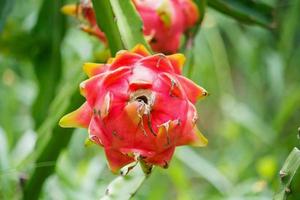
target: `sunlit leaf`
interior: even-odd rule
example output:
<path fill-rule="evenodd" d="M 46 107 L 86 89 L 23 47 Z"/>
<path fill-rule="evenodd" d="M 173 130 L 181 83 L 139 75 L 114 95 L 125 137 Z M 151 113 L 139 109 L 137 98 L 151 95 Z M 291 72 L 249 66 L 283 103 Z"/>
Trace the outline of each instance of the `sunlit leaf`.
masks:
<path fill-rule="evenodd" d="M 14 166 L 18 166 L 29 154 L 33 153 L 34 147 L 36 140 L 36 135 L 33 131 L 29 130 L 23 134 L 21 138 L 20 137 L 16 145 L 11 153 L 13 164 L 14 162 Z"/>
<path fill-rule="evenodd" d="M 10 165 L 8 157 L 9 157 L 8 147 L 6 135 L 5 134 L 1 127 L 0 128 L 0 187 L 0 198 L 4 198 L 5 197 L 4 195 L 6 190 L 9 190 L 8 186 L 5 182 L 6 178 L 6 174 L 9 170 Z M 3 196 L 1 195 L 2 193 L 3 195 Z"/>

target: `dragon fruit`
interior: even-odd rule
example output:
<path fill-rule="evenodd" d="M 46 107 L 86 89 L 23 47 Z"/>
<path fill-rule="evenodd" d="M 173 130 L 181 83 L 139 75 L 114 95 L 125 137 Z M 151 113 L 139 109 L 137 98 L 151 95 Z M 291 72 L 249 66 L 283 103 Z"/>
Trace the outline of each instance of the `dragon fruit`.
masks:
<path fill-rule="evenodd" d="M 144 25 L 143 30 L 145 37 L 150 44 L 153 50 L 157 52 L 161 52 L 169 54 L 177 52 L 180 46 L 180 40 L 184 32 L 196 24 L 199 17 L 199 15 L 197 7 L 192 0 L 132 0 L 142 19 Z M 81 26 L 82 30 L 98 37 L 102 42 L 106 43 L 105 34 L 101 31 L 97 25 L 94 11 L 93 10 L 91 2 L 88 0 L 82 0 L 79 5 L 67 5 L 62 8 L 64 13 L 75 16 L 80 19 L 85 19 L 82 21 L 86 21 L 86 25 Z"/>
<path fill-rule="evenodd" d="M 207 145 L 207 140 L 200 132 L 197 128 L 196 123 L 198 117 L 196 109 L 194 105 L 196 101 L 207 95 L 207 91 L 190 80 L 181 75 L 182 68 L 185 57 L 181 54 L 175 54 L 167 56 L 163 54 L 157 54 L 151 55 L 144 46 L 138 45 L 130 51 L 119 51 L 115 58 L 111 58 L 106 64 L 87 63 L 82 67 L 90 79 L 83 81 L 80 85 L 80 92 L 86 98 L 86 102 L 78 109 L 64 116 L 59 123 L 61 127 L 80 127 L 88 129 L 89 139 L 95 143 L 103 147 L 107 158 L 109 167 L 113 172 L 117 172 L 122 167 L 132 162 L 139 161 L 143 161 L 148 166 L 155 165 L 166 168 L 169 164 L 176 146 L 186 145 L 203 146 Z"/>

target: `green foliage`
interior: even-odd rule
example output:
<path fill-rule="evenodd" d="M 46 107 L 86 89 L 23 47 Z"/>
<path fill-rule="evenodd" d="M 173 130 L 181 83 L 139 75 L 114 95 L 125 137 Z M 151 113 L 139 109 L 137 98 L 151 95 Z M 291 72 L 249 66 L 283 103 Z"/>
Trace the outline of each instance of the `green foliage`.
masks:
<path fill-rule="evenodd" d="M 300 144 L 295 138 L 300 116 L 299 75 L 300 49 L 299 42 L 299 0 L 287 1 L 284 6 L 281 2 L 271 1 L 196 0 L 197 5 L 206 12 L 200 31 L 195 28 L 192 33 L 193 47 L 184 50 L 188 58 L 184 73 L 208 90 L 212 94 L 198 105 L 198 111 L 201 119 L 198 124 L 209 140 L 209 145 L 204 149 L 178 148 L 168 170 L 155 168 L 150 177 L 146 178 L 137 167 L 127 176 L 116 177 L 108 171 L 102 149 L 96 146 L 85 148 L 84 144 L 87 134 L 86 130 L 61 129 L 56 125 L 60 117 L 83 101 L 78 95 L 78 84 L 84 77 L 80 67 L 83 62 L 95 60 L 103 53 L 103 47 L 98 41 L 75 29 L 75 22 L 70 20 L 68 28 L 59 11 L 63 1 L 33 0 L 24 1 L 15 0 L 13 8 L 9 14 L 6 5 L 0 8 L 0 23 L 5 25 L 0 35 L 0 171 L 0 199 L 21 199 L 24 191 L 24 199 L 35 199 L 39 197 L 43 199 L 96 199 L 120 195 L 140 199 L 271 199 L 276 190 L 281 199 L 286 196 L 285 189 L 290 187 L 292 192 L 287 199 L 300 199 L 300 186 L 299 173 L 295 173 L 299 164 L 299 150 L 294 149 L 281 169 L 288 174 L 279 185 L 278 173 L 291 148 Z M 108 42 L 113 54 L 122 48 L 131 48 L 136 43 L 145 43 L 140 33 L 141 23 L 130 1 L 93 0 L 101 27 L 108 36 Z M 276 23 L 277 37 L 268 30 L 260 27 L 274 28 Z M 259 24 L 259 28 L 242 24 Z M 233 17 L 236 21 L 218 12 L 219 11 Z M 275 24 L 273 13 L 278 17 Z M 2 1 L 6 3 L 13 5 L 11 1 Z M 123 186 L 119 189 L 115 189 L 119 184 Z M 276 6 L 278 10 L 269 10 Z M 105 193 L 108 186 L 109 192 Z"/>
<path fill-rule="evenodd" d="M 1 3 L 0 12 L 0 32 L 1 32 L 3 28 L 7 18 L 9 14 L 12 9 L 14 4 L 14 0 L 1 0 L 0 5 Z"/>
<path fill-rule="evenodd" d="M 212 184 L 219 192 L 225 195 L 228 195 L 233 188 L 232 183 L 217 169 L 213 166 L 214 165 L 201 156 L 197 154 L 188 148 L 183 147 L 177 151 L 176 158 L 178 159 L 186 165 L 201 177 L 202 177 Z M 188 155 L 190 156 L 185 156 Z"/>
<path fill-rule="evenodd" d="M 232 0 L 209 0 L 208 5 L 214 8 L 219 11 L 231 16 L 244 23 L 252 24 L 256 24 L 264 27 L 272 29 L 276 28 L 276 24 L 274 20 L 275 19 L 273 15 L 274 9 L 270 6 L 267 4 L 257 1 L 259 2 L 252 0 L 238 0 L 240 1 Z"/>
<path fill-rule="evenodd" d="M 35 39 L 34 45 L 36 45 L 36 49 L 34 49 L 33 58 L 34 64 L 33 62 L 34 68 L 38 82 L 38 95 L 33 106 L 33 116 L 35 121 L 36 127 L 39 127 L 48 115 L 48 111 L 49 105 L 55 96 L 57 85 L 61 77 L 62 70 L 61 57 L 61 43 L 63 39 L 65 32 L 65 17 L 59 12 L 61 7 L 64 5 L 64 1 L 62 0 L 57 1 L 45 0 L 42 5 L 39 12 L 38 20 L 36 24 L 31 33 L 31 37 L 34 37 Z"/>
<path fill-rule="evenodd" d="M 34 169 L 30 179 L 28 181 L 24 190 L 24 195 L 23 199 L 38 199 L 41 190 L 44 182 L 53 172 L 58 158 L 61 151 L 67 146 L 70 141 L 73 131 L 73 129 L 68 129 L 66 130 L 58 126 L 57 126 L 59 119 L 58 117 L 62 116 L 60 110 L 63 112 L 70 112 L 78 108 L 82 102 L 82 98 L 75 92 L 72 96 L 69 103 L 63 96 L 67 93 L 63 90 L 69 91 L 66 89 L 68 89 L 74 92 L 73 85 L 72 86 L 63 88 L 57 97 L 58 100 L 53 102 L 52 109 L 54 108 L 52 117 L 46 121 L 38 131 L 39 137 L 37 141 L 37 145 L 35 154 L 36 156 L 35 165 L 46 164 L 43 168 L 38 167 Z M 69 108 L 62 106 L 65 101 Z M 60 104 L 56 103 L 60 100 Z M 73 82 L 78 83 L 78 80 Z M 55 114 L 60 112 L 60 115 Z M 52 163 L 48 166 L 47 163 Z M 32 160 L 35 158 L 28 158 Z M 57 116 L 55 119 L 55 115 Z M 54 127 L 52 131 L 52 127 Z"/>

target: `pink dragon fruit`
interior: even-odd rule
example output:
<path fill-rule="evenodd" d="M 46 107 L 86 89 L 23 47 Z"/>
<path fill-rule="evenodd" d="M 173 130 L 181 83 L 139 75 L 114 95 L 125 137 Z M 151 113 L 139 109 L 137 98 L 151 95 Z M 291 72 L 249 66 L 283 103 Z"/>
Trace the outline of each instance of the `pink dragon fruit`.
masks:
<path fill-rule="evenodd" d="M 193 26 L 197 22 L 199 15 L 197 7 L 192 0 L 132 0 L 144 23 L 144 33 L 145 37 L 149 42 L 153 50 L 157 52 L 170 53 L 176 53 L 180 46 L 180 38 L 187 29 Z M 62 8 L 63 12 L 86 20 L 88 25 L 81 25 L 82 30 L 98 37 L 101 41 L 106 42 L 105 35 L 99 28 L 96 23 L 95 15 L 90 1 L 84 0 L 78 5 L 67 5 Z"/>
<path fill-rule="evenodd" d="M 197 100 L 207 95 L 207 93 L 203 88 L 181 75 L 182 68 L 185 57 L 181 54 L 175 54 L 167 56 L 160 54 L 150 55 L 143 45 L 137 45 L 132 51 L 121 51 L 117 53 L 116 57 L 109 60 L 107 64 L 86 63 L 83 67 L 84 71 L 90 78 L 80 84 L 80 90 L 82 95 L 86 98 L 86 102 L 77 110 L 64 116 L 60 121 L 60 126 L 65 127 L 80 127 L 87 128 L 90 140 L 103 147 L 107 158 L 110 169 L 115 173 L 124 166 L 134 161 L 141 160 L 149 166 L 156 165 L 163 167 L 167 167 L 172 157 L 176 146 L 185 145 L 204 146 L 207 144 L 207 140 L 199 131 L 196 126 L 196 122 L 198 118 L 197 112 L 194 105 Z"/>

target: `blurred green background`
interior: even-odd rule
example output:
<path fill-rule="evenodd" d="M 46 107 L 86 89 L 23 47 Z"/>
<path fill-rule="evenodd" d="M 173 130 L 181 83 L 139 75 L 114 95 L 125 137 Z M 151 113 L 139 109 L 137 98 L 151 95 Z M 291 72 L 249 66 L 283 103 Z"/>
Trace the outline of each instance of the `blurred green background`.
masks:
<path fill-rule="evenodd" d="M 190 57 L 184 73 L 208 90 L 211 95 L 197 104 L 200 120 L 198 125 L 209 140 L 209 145 L 205 148 L 178 147 L 168 170 L 155 168 L 151 176 L 132 199 L 176 199 L 180 200 L 199 199 L 271 199 L 275 191 L 280 188 L 279 171 L 291 150 L 299 146 L 300 141 L 297 137 L 297 130 L 300 124 L 300 0 L 281 1 L 267 0 L 263 2 L 275 8 L 275 29 L 270 30 L 259 26 L 246 25 L 211 8 L 207 8 L 202 26 L 195 39 L 195 45 L 189 53 Z M 76 129 L 73 134 L 71 129 L 57 129 L 57 121 L 78 98 L 71 98 L 73 92 L 78 93 L 78 83 L 85 78 L 81 70 L 82 63 L 90 61 L 102 62 L 107 53 L 103 45 L 96 39 L 80 31 L 76 21 L 61 15 L 59 11 L 61 6 L 70 1 L 30 0 L 24 1 L 20 0 L 8 1 L 2 0 L 0 7 L 0 169 L 0 199 L 22 199 L 22 188 L 32 172 L 38 169 L 42 175 L 49 172 L 49 176 L 42 188 L 40 199 L 99 199 L 105 192 L 105 188 L 115 177 L 107 168 L 102 149 L 96 146 L 84 147 L 87 130 Z M 44 145 L 51 141 L 53 132 L 57 133 L 61 140 L 60 146 L 53 145 L 40 162 L 34 163 L 43 151 Z M 291 194 L 288 199 L 300 199 L 300 176 L 297 172 L 291 187 Z M 59 155 L 57 162 L 51 155 Z"/>

